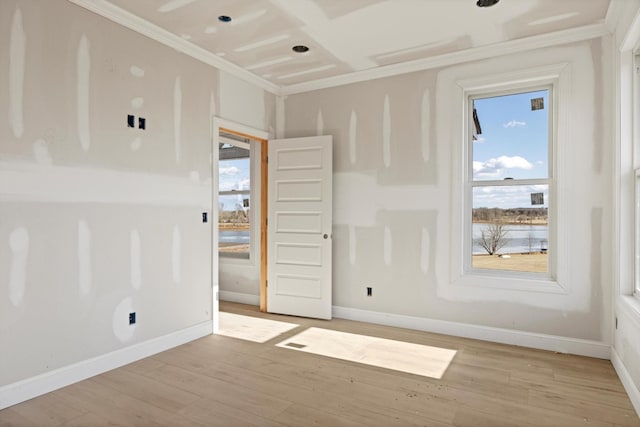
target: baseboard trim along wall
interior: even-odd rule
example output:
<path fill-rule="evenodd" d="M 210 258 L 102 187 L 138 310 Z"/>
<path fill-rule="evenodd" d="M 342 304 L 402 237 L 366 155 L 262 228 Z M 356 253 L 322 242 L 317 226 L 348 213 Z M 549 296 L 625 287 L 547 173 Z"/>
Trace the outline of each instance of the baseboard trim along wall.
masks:
<path fill-rule="evenodd" d="M 186 343 L 213 333 L 213 321 L 207 321 L 182 330 L 143 342 L 42 374 L 14 383 L 0 387 L 0 410 L 55 390 L 150 356 Z"/>
<path fill-rule="evenodd" d="M 229 291 L 224 291 L 220 290 L 219 293 L 219 299 L 222 301 L 232 302 L 237 303 L 256 306 L 260 306 L 260 299 L 259 295 L 248 294 Z"/>
<path fill-rule="evenodd" d="M 636 412 L 640 417 L 640 392 L 636 386 L 632 378 L 621 359 L 614 348 L 611 348 L 611 361 L 613 366 L 625 389 Z"/>
<path fill-rule="evenodd" d="M 605 359 L 611 359 L 611 346 L 601 342 L 519 331 L 431 319 L 402 315 L 377 312 L 337 306 L 333 306 L 333 317 L 396 327 L 482 340 L 513 345 L 598 358 Z"/>

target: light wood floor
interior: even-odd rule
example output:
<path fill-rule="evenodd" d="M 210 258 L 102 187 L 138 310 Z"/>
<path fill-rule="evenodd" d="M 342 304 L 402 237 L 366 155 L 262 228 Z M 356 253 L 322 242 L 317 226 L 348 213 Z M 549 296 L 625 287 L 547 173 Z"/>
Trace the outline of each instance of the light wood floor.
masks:
<path fill-rule="evenodd" d="M 261 344 L 218 335 L 207 337 L 4 410 L 0 411 L 0 426 L 140 426 L 155 425 L 178 426 L 463 426 L 640 426 L 640 422 L 610 363 L 606 361 L 336 319 L 329 322 L 261 314 L 254 307 L 222 302 L 223 311 L 297 323 L 299 327 L 276 339 Z M 441 380 L 318 356 L 274 346 L 286 337 L 296 334 L 311 326 L 458 350 L 455 358 Z"/>

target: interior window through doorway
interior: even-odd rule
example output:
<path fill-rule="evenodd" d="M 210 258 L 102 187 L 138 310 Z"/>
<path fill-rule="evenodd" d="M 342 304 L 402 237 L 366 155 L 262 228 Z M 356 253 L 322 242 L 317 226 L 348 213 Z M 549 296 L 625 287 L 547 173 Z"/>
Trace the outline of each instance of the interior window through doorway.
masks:
<path fill-rule="evenodd" d="M 251 171 L 252 167 L 251 144 L 249 139 L 233 134 L 220 132 L 219 141 L 219 196 L 218 200 L 219 214 L 219 255 L 225 257 L 249 259 L 251 254 L 253 217 L 252 212 L 252 176 Z"/>

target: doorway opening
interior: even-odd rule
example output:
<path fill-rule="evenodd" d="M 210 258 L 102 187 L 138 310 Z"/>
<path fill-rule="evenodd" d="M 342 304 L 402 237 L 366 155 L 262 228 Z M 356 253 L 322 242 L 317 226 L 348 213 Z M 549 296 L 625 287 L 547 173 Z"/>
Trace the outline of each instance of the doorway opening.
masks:
<path fill-rule="evenodd" d="M 213 254 L 212 270 L 214 289 L 214 329 L 218 322 L 218 297 L 223 271 L 227 280 L 237 272 L 237 277 L 244 278 L 246 287 L 259 282 L 259 309 L 266 312 L 267 306 L 266 284 L 267 276 L 267 145 L 268 133 L 216 117 L 213 121 L 213 217 Z"/>

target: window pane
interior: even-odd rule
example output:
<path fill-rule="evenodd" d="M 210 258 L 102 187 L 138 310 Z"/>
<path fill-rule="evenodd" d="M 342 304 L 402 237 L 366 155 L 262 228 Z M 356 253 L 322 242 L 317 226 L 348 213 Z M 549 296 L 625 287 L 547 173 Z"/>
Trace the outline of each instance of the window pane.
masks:
<path fill-rule="evenodd" d="M 474 187 L 473 192 L 472 237 L 472 267 L 479 269 L 502 270 L 525 272 L 548 272 L 548 246 L 549 242 L 548 221 L 548 185 L 511 185 L 507 186 L 490 186 Z"/>
<path fill-rule="evenodd" d="M 226 253 L 249 253 L 250 237 L 250 218 L 248 205 L 249 195 L 232 195 L 219 197 L 219 251 Z"/>
<path fill-rule="evenodd" d="M 242 190 L 250 190 L 250 166 L 249 151 L 238 147 L 232 147 L 235 149 L 242 152 L 237 154 L 241 154 L 245 157 L 226 159 L 222 159 L 223 149 L 220 150 L 221 159 L 219 162 L 219 191 Z"/>
<path fill-rule="evenodd" d="M 219 191 L 238 191 L 238 194 L 228 195 L 219 195 L 219 251 L 222 255 L 242 257 L 249 257 L 251 236 L 250 227 L 250 182 L 251 184 L 249 150 L 231 145 L 224 145 L 220 150 L 219 173 Z"/>
<path fill-rule="evenodd" d="M 474 112 L 471 126 L 473 131 L 472 158 L 473 180 L 534 179 L 549 178 L 549 142 L 549 90 L 538 91 L 501 96 L 474 99 L 472 103 Z"/>

